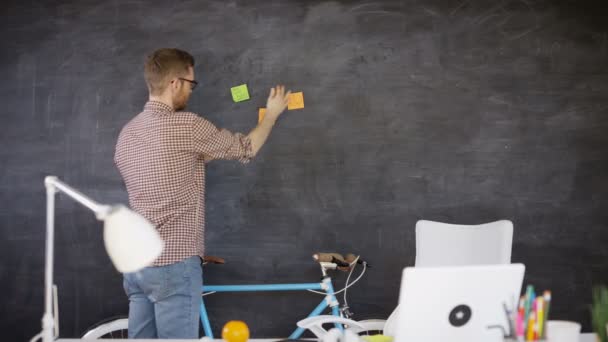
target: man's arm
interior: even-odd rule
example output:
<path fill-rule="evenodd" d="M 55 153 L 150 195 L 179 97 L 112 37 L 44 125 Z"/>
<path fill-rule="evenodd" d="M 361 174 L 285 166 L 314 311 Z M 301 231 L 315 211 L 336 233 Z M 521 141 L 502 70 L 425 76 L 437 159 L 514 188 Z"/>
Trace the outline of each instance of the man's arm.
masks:
<path fill-rule="evenodd" d="M 284 86 L 277 86 L 276 88 L 272 88 L 267 103 L 267 111 L 265 117 L 259 125 L 251 131 L 248 136 L 238 133 L 233 133 L 225 129 L 219 129 L 209 121 L 195 115 L 192 131 L 192 148 L 194 152 L 204 156 L 206 161 L 210 161 L 216 159 L 234 159 L 246 163 L 255 156 L 265 142 L 273 126 L 277 119 L 287 106 L 289 92 L 285 93 Z"/>
<path fill-rule="evenodd" d="M 263 119 L 247 136 L 251 142 L 252 152 L 255 157 L 266 141 L 277 119 L 284 111 L 287 106 L 290 90 L 286 94 L 284 85 L 277 85 L 277 88 L 271 88 L 267 103 L 266 113 Z"/>

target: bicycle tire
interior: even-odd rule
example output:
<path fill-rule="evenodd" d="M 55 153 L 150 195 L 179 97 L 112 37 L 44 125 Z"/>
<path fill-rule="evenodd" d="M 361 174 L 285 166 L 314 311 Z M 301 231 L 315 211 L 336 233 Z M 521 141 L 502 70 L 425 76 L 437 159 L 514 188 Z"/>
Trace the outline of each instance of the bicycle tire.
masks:
<path fill-rule="evenodd" d="M 81 338 L 84 339 L 124 339 L 128 338 L 128 318 L 125 316 L 115 316 L 103 320 L 96 323 L 87 329 Z"/>

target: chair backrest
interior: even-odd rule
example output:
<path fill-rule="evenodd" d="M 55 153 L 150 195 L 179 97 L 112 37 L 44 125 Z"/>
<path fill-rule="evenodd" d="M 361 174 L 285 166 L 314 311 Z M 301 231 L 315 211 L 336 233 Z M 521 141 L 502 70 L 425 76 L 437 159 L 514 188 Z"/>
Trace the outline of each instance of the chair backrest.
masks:
<path fill-rule="evenodd" d="M 453 266 L 495 264 L 509 264 L 511 260 L 511 255 L 513 231 L 512 221 L 504 220 L 478 225 L 456 225 L 424 220 L 419 220 L 416 225 L 416 255 L 415 266 Z"/>

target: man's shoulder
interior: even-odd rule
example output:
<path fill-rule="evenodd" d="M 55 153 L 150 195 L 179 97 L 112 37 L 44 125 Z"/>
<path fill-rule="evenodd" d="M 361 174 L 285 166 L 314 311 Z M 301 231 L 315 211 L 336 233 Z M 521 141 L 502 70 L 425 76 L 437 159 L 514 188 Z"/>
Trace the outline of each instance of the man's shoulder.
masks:
<path fill-rule="evenodd" d="M 212 123 L 208 120 L 202 116 L 196 113 L 187 111 L 178 111 L 180 112 L 175 112 L 173 113 L 176 119 L 181 120 L 187 121 L 193 125 L 204 125 L 202 126 L 212 125 Z"/>
<path fill-rule="evenodd" d="M 173 129 L 177 128 L 182 130 L 188 127 L 193 129 L 214 127 L 212 123 L 196 113 L 188 111 L 181 111 L 173 112 L 167 115 L 158 116 L 144 111 L 138 114 L 125 124 L 121 130 L 119 137 L 125 135 L 138 134 L 141 132 L 146 132 L 152 129 Z"/>
<path fill-rule="evenodd" d="M 146 111 L 142 111 L 134 117 L 123 126 L 123 130 L 135 130 L 139 128 L 145 127 L 151 124 L 171 124 L 172 122 L 187 123 L 192 123 L 194 120 L 201 119 L 201 117 L 195 113 L 186 111 L 180 111 L 171 113 L 166 115 L 158 116 Z"/>
<path fill-rule="evenodd" d="M 139 125 L 140 125 L 143 118 L 142 116 L 143 116 L 145 112 L 140 112 L 125 123 L 120 132 L 122 134 L 134 129 Z"/>
<path fill-rule="evenodd" d="M 177 111 L 173 113 L 173 116 L 176 117 L 193 120 L 205 119 L 203 117 L 196 113 L 188 111 Z"/>

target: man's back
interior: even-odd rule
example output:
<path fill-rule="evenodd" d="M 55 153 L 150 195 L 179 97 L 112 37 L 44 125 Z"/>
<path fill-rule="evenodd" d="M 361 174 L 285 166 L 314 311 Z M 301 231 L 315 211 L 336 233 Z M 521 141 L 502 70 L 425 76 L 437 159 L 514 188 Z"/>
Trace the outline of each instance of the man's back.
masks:
<path fill-rule="evenodd" d="M 125 182 L 131 207 L 155 225 L 165 243 L 165 249 L 153 265 L 160 266 L 171 264 L 192 256 L 204 257 L 205 191 L 205 163 L 214 159 L 236 159 L 246 164 L 252 156 L 251 143 L 249 139 L 240 133 L 232 133 L 224 129 L 219 129 L 208 121 L 191 112 L 176 112 L 168 105 L 155 101 L 149 101 L 145 106 L 143 111 L 124 127 L 119 136 L 116 148 L 115 162 Z"/>
<path fill-rule="evenodd" d="M 116 148 L 115 162 L 126 184 L 130 206 L 153 223 L 159 231 L 166 243 L 165 251 L 154 264 L 158 266 L 172 263 L 189 256 L 203 254 L 202 232 L 197 234 L 196 230 L 203 229 L 204 218 L 202 213 L 204 197 L 204 163 L 203 158 L 196 154 L 192 147 L 192 127 L 197 115 L 186 112 L 174 112 L 166 105 L 156 102 L 149 102 L 141 113 L 125 126 L 119 136 Z"/>

